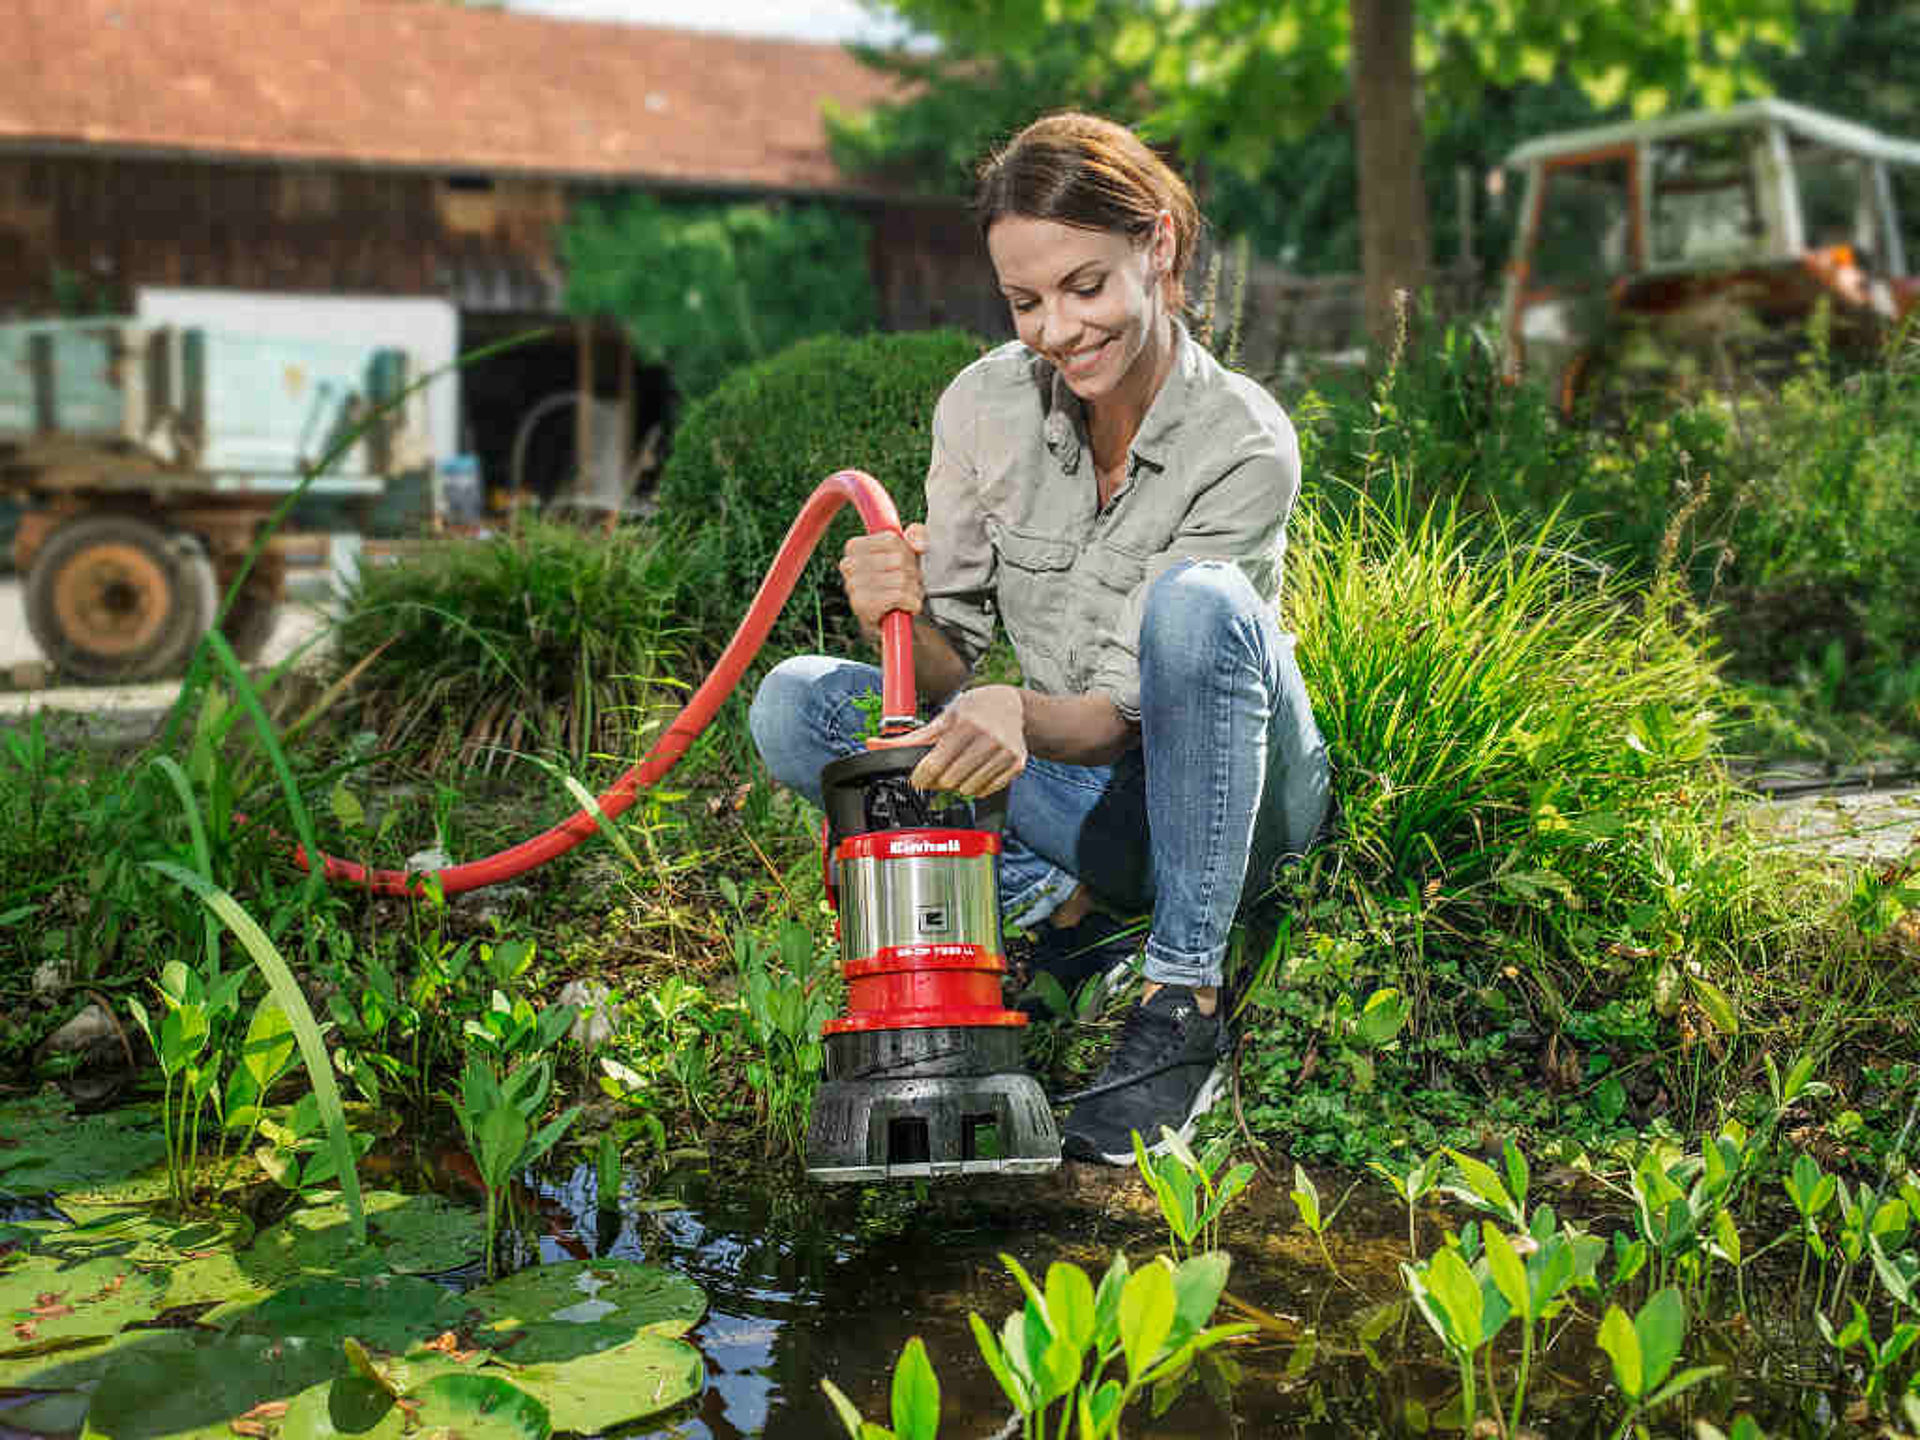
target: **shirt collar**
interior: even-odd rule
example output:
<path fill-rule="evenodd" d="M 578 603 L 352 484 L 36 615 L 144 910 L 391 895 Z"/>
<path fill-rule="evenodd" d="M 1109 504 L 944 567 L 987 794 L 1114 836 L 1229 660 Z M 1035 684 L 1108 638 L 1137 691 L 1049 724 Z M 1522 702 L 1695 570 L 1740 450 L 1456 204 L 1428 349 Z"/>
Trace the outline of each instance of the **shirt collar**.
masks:
<path fill-rule="evenodd" d="M 1159 469 L 1164 468 L 1165 456 L 1187 410 L 1186 392 L 1192 387 L 1198 368 L 1198 348 L 1177 316 L 1172 320 L 1174 359 L 1167 376 L 1151 404 L 1130 449 L 1130 456 Z M 1043 426 L 1044 441 L 1065 474 L 1076 474 L 1082 453 L 1088 445 L 1084 404 L 1053 365 L 1036 352 L 1033 357 L 1036 377 L 1047 393 Z"/>

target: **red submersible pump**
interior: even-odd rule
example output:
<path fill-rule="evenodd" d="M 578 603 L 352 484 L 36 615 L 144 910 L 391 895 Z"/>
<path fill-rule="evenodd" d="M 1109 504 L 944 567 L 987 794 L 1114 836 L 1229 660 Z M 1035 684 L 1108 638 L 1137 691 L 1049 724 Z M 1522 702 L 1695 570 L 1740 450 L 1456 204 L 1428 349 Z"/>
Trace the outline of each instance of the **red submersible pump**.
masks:
<path fill-rule="evenodd" d="M 823 769 L 825 862 L 830 897 L 836 905 L 848 994 L 848 1013 L 825 1026 L 825 1078 L 816 1098 L 806 1149 L 809 1175 L 830 1182 L 1001 1172 L 1037 1173 L 1059 1166 L 1061 1142 L 1043 1091 L 1021 1067 L 1020 1036 L 1027 1017 L 1000 1005 L 1000 978 L 1004 974 L 996 875 L 1006 797 L 940 808 L 909 782 L 912 768 L 930 749 L 882 744 Z M 452 895 L 512 879 L 574 847 L 630 807 L 640 791 L 663 778 L 710 722 L 757 652 L 824 530 L 841 506 L 852 503 L 869 532 L 900 531 L 897 512 L 882 486 L 863 471 L 842 470 L 822 482 L 802 508 L 740 625 L 708 676 L 646 756 L 592 803 L 553 828 L 494 855 L 431 872 L 376 870 L 331 856 L 317 857 L 327 877 L 391 895 Z M 916 728 L 910 615 L 895 610 L 882 620 L 883 737 Z"/>
<path fill-rule="evenodd" d="M 1001 1005 L 1001 978 L 1005 971 L 996 885 L 1006 793 L 941 809 L 910 783 L 910 772 L 931 746 L 879 748 L 832 762 L 823 769 L 823 858 L 835 907 L 848 992 L 847 1014 L 825 1026 L 825 1076 L 815 1099 L 806 1145 L 808 1174 L 826 1182 L 990 1173 L 1038 1173 L 1060 1165 L 1061 1140 L 1040 1084 L 1021 1067 L 1021 1033 L 1027 1017 Z"/>

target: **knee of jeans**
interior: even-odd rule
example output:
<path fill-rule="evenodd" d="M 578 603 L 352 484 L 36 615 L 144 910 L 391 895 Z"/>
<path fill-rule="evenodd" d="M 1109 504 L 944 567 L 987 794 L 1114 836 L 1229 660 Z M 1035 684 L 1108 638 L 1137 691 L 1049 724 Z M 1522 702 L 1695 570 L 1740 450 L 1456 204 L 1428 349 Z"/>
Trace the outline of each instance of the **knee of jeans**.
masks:
<path fill-rule="evenodd" d="M 1220 637 L 1251 637 L 1257 630 L 1247 622 L 1257 620 L 1263 602 L 1240 568 L 1232 562 L 1200 560 L 1181 563 L 1158 577 L 1149 589 L 1142 623 L 1140 647 L 1142 663 L 1198 662 L 1217 652 Z"/>
<path fill-rule="evenodd" d="M 780 663 L 760 681 L 750 705 L 748 716 L 749 732 L 763 761 L 782 783 L 794 783 L 785 771 L 794 767 L 786 763 L 804 744 L 804 730 L 816 674 L 807 657 L 793 657 Z"/>

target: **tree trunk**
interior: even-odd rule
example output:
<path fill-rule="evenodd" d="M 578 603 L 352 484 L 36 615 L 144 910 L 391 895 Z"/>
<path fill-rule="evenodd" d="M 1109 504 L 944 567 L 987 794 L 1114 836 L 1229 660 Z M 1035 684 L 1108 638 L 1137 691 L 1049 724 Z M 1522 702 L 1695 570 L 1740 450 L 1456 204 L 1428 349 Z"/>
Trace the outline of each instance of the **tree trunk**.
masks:
<path fill-rule="evenodd" d="M 1394 335 L 1394 291 L 1403 289 L 1417 295 L 1426 278 L 1430 255 L 1429 221 L 1422 169 L 1422 135 L 1418 112 L 1413 52 L 1414 0 L 1350 0 L 1357 160 L 1366 325 L 1377 353 L 1384 354 Z"/>

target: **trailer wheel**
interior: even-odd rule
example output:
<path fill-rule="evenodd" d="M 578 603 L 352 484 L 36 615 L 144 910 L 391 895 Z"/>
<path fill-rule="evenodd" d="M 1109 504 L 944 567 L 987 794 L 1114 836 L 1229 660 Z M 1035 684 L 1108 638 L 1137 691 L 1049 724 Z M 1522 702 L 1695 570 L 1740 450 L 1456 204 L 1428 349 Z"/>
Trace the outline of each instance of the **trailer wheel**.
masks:
<path fill-rule="evenodd" d="M 81 680 L 103 682 L 142 680 L 178 674 L 211 620 L 216 605 L 212 566 L 196 542 L 131 514 L 82 515 L 58 527 L 40 547 L 26 578 L 25 601 L 29 628 L 55 670 Z"/>

